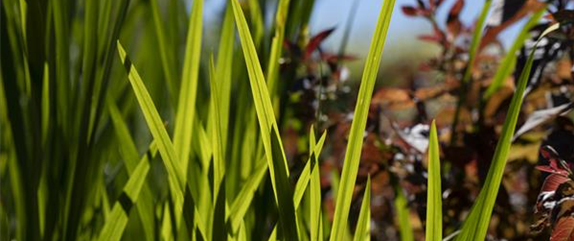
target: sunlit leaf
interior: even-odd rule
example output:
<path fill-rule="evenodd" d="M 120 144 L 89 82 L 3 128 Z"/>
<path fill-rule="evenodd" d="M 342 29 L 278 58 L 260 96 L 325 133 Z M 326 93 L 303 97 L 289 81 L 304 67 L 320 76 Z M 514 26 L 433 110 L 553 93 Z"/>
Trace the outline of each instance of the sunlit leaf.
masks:
<path fill-rule="evenodd" d="M 333 226 L 331 230 L 330 240 L 340 240 L 344 238 L 345 230 L 348 230 L 348 219 L 352 196 L 358 171 L 363 142 L 363 138 L 366 125 L 368 112 L 373 91 L 380 63 L 380 57 L 383 51 L 386 37 L 395 1 L 393 0 L 385 0 L 382 6 L 376 29 L 374 33 L 362 78 L 349 137 L 349 141 L 347 146 L 339 188 L 337 195 Z"/>

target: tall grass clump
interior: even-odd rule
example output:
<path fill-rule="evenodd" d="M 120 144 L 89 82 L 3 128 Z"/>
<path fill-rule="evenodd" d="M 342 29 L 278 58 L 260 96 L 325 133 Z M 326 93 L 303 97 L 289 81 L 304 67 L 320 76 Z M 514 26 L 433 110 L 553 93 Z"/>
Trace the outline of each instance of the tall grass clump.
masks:
<path fill-rule="evenodd" d="M 3 237 L 21 240 L 133 239 L 202 240 L 261 240 L 268 236 L 284 240 L 339 238 L 350 227 L 347 223 L 368 109 L 395 1 L 384 1 L 361 85 L 339 193 L 335 219 L 329 236 L 325 226 L 331 222 L 323 213 L 320 166 L 320 152 L 327 137 L 326 132 L 316 141 L 314 127 L 309 132 L 309 158 L 297 179 L 292 174 L 281 135 L 282 95 L 285 91 L 279 64 L 285 39 L 304 38 L 307 33 L 313 2 L 279 0 L 272 33 L 268 40 L 264 29 L 261 2 L 229 0 L 223 12 L 219 47 L 206 51 L 203 0 L 192 1 L 190 12 L 185 11 L 185 1 L 106 1 L 84 0 L 19 1 L 11 0 L 2 2 L 2 151 L 2 203 Z M 370 183 L 366 188 L 356 233 L 357 239 L 369 238 L 370 201 Z M 309 213 L 301 209 L 302 200 L 310 200 Z M 266 232 L 261 225 L 267 221 L 276 227 Z M 240 45 L 234 41 L 237 32 Z M 260 59 L 269 60 L 262 66 Z"/>

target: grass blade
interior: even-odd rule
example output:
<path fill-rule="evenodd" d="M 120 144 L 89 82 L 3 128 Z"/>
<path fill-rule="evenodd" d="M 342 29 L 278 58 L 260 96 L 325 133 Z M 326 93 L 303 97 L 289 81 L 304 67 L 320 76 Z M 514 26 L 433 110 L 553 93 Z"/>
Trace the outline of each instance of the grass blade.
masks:
<path fill-rule="evenodd" d="M 340 240 L 344 237 L 344 233 L 348 226 L 347 224 L 351 202 L 354 187 L 358 171 L 363 141 L 363 137 L 366 125 L 368 111 L 380 63 L 380 57 L 382 54 L 387 33 L 395 1 L 393 0 L 386 0 L 383 4 L 380 14 L 367 59 L 361 83 L 348 143 L 337 197 L 333 225 L 331 232 L 330 241 Z"/>
<path fill-rule="evenodd" d="M 299 240 L 299 231 L 295 209 L 292 198 L 293 194 L 289 180 L 287 165 L 285 165 L 286 159 L 282 143 L 276 126 L 271 129 L 271 138 L 272 158 L 273 164 L 276 168 L 274 174 L 277 180 L 276 183 L 276 195 L 280 217 L 281 231 L 285 240 Z"/>
<path fill-rule="evenodd" d="M 315 147 L 317 144 L 315 141 L 314 129 L 315 128 L 311 127 L 310 136 L 310 151 L 311 151 L 309 163 L 312 163 L 312 167 L 310 183 L 310 224 L 311 228 L 310 232 L 311 240 L 323 240 L 322 233 L 321 217 L 322 203 L 320 177 L 320 167 L 319 162 L 320 150 L 322 147 L 323 143 L 318 144 L 321 145 L 316 153 L 315 151 Z M 321 138 L 322 143 L 326 135 L 326 131 Z"/>
<path fill-rule="evenodd" d="M 220 121 L 221 113 L 219 102 L 219 87 L 218 83 L 215 79 L 215 69 L 213 61 L 213 56 L 210 57 L 210 84 L 211 96 L 210 100 L 211 104 L 210 115 L 210 119 L 212 128 L 211 135 L 213 155 L 213 196 L 214 208 L 213 215 L 212 240 L 225 240 L 227 233 L 221 231 L 225 224 L 225 210 L 226 208 L 224 179 L 225 171 L 225 165 L 223 147 L 221 135 L 222 129 Z"/>
<path fill-rule="evenodd" d="M 215 76 L 215 80 L 220 82 L 219 84 L 219 95 L 221 102 L 219 103 L 220 113 L 222 147 L 223 153 L 225 154 L 227 150 L 227 139 L 229 126 L 231 98 L 232 80 L 233 58 L 233 50 L 235 37 L 234 34 L 234 19 L 232 7 L 229 4 L 226 9 L 224 20 L 222 28 L 220 41 L 218 50 L 217 61 Z"/>
<path fill-rule="evenodd" d="M 247 6 L 249 7 L 250 21 L 253 33 L 253 38 L 255 45 L 256 46 L 260 46 L 262 40 L 263 40 L 265 28 L 264 23 L 264 19 L 260 5 L 260 1 L 256 0 L 246 0 Z"/>
<path fill-rule="evenodd" d="M 493 209 L 503 176 L 507 158 L 508 156 L 521 107 L 523 99 L 524 92 L 526 88 L 533 62 L 534 56 L 534 52 L 531 52 L 524 68 L 520 76 L 516 90 L 512 98 L 503 127 L 500 138 L 495 151 L 490 168 L 483 187 L 467 218 L 464 223 L 461 232 L 456 238 L 456 240 L 484 240 L 486 235 Z M 535 44 L 533 51 L 535 50 L 538 43 L 545 35 L 559 28 L 560 24 L 556 23 L 544 31 Z"/>
<path fill-rule="evenodd" d="M 429 139 L 428 160 L 428 178 L 426 223 L 426 240 L 442 240 L 442 195 L 441 186 L 440 163 L 440 152 L 435 121 L 432 121 Z"/>
<path fill-rule="evenodd" d="M 211 135 L 213 155 L 213 162 L 214 196 L 219 192 L 219 188 L 222 184 L 225 171 L 224 153 L 222 149 L 220 116 L 221 116 L 219 105 L 219 86 L 215 78 L 215 68 L 213 62 L 213 57 L 210 60 L 210 77 L 211 102 L 210 119 L 213 127 Z"/>
<path fill-rule="evenodd" d="M 311 160 L 313 155 L 319 156 L 322 150 L 326 137 L 326 132 L 324 132 L 318 142 L 314 144 L 313 153 L 310 157 L 305 166 L 297 181 L 294 192 L 293 199 L 295 210 L 298 210 L 303 198 L 308 185 L 312 175 L 311 171 L 314 167 L 315 163 Z M 270 240 L 274 240 L 277 230 L 276 231 L 277 226 L 275 226 L 270 238 Z M 314 137 L 314 133 L 311 140 L 313 143 Z"/>
<path fill-rule="evenodd" d="M 371 180 L 369 175 L 367 182 L 359 216 L 354 238 L 355 241 L 370 241 L 370 223 L 371 215 L 370 208 L 371 186 Z M 426 239 L 429 240 L 431 239 Z M 441 239 L 436 239 L 439 240 Z"/>
<path fill-rule="evenodd" d="M 315 156 L 319 156 L 322 150 L 324 143 L 326 139 L 326 133 L 325 131 L 319 140 L 314 146 L 312 155 L 311 155 L 297 181 L 293 197 L 295 207 L 297 210 L 303 198 L 306 189 L 312 174 L 311 172 L 314 167 L 317 163 L 311 159 Z"/>
<path fill-rule="evenodd" d="M 160 232 L 162 241 L 163 240 L 174 240 L 173 235 L 172 229 L 173 229 L 171 220 L 172 220 L 169 208 L 169 203 L 165 202 L 163 209 L 163 214 L 161 226 L 161 230 Z"/>
<path fill-rule="evenodd" d="M 145 155 L 134 170 L 127 183 L 124 187 L 123 192 L 115 203 L 113 207 L 108 221 L 104 225 L 99 235 L 98 241 L 119 241 L 121 238 L 128 221 L 128 216 L 131 209 L 136 203 L 150 168 L 148 155 L 153 157 L 155 150 L 150 150 L 150 152 Z M 109 220 L 114 220 L 113 222 Z"/>
<path fill-rule="evenodd" d="M 44 65 L 44 69 L 42 93 L 42 143 L 45 144 L 48 136 L 50 122 L 50 88 L 49 67 L 47 61 Z"/>
<path fill-rule="evenodd" d="M 158 112 L 137 71 L 127 56 L 123 47 L 118 41 L 117 45 L 120 58 L 128 74 L 128 78 L 130 82 L 142 111 L 151 133 L 156 142 L 161 156 L 167 171 L 171 194 L 173 199 L 175 212 L 181 214 L 183 210 L 183 204 L 184 198 L 183 193 L 185 185 L 185 176 L 183 170 L 179 161 L 173 145 L 165 128 Z M 176 226 L 179 221 L 176 216 Z"/>
<path fill-rule="evenodd" d="M 514 69 L 516 63 L 516 59 L 515 53 L 524 45 L 525 41 L 529 36 L 529 30 L 537 24 L 539 20 L 546 10 L 542 9 L 534 14 L 528 21 L 522 29 L 503 59 L 491 83 L 488 87 L 484 94 L 483 99 L 485 100 L 490 98 L 503 84 L 505 79 L 511 74 Z"/>
<path fill-rule="evenodd" d="M 407 204 L 407 200 L 401 188 L 397 188 L 396 193 L 395 202 L 394 202 L 396 210 L 396 214 L 398 219 L 399 228 L 401 241 L 414 241 L 414 235 L 412 227 L 410 221 L 410 214 L 409 209 Z"/>
<path fill-rule="evenodd" d="M 174 134 L 174 141 L 173 143 L 183 170 L 187 170 L 191 148 L 191 138 L 193 135 L 193 122 L 195 118 L 198 76 L 199 72 L 202 32 L 203 0 L 193 1 L 187 37 L 185 57 L 177 110 L 176 115 Z M 179 227 L 179 221 L 177 221 L 175 226 Z M 185 178 L 182 180 L 185 182 Z M 175 214 L 181 214 L 177 212 Z"/>
<path fill-rule="evenodd" d="M 464 74 L 462 80 L 462 85 L 458 92 L 460 92 L 455 111 L 452 127 L 453 130 L 456 130 L 458 124 L 460 112 L 464 103 L 466 102 L 466 94 L 468 91 L 468 86 L 472 86 L 472 78 L 473 68 L 475 64 L 475 60 L 480 49 L 480 43 L 484 28 L 483 27 L 485 23 L 491 6 L 492 0 L 486 0 L 483 6 L 480 14 L 475 26 L 472 37 L 468 55 L 468 60 Z M 454 131 L 451 140 L 451 144 L 454 144 L 457 140 L 457 133 L 458 132 Z"/>
<path fill-rule="evenodd" d="M 260 127 L 262 139 L 271 177 L 274 192 L 280 215 L 279 216 L 285 239 L 290 240 L 297 240 L 298 236 L 298 231 L 292 197 L 292 191 L 289 182 L 289 174 L 287 162 L 277 127 L 269 93 L 265 81 L 255 46 L 244 15 L 240 5 L 237 0 L 231 0 L 235 18 L 243 50 L 248 73 L 256 111 Z"/>
<path fill-rule="evenodd" d="M 121 115 L 121 114 L 113 100 L 108 95 L 107 102 L 108 109 L 120 147 L 120 151 L 129 175 L 133 175 L 134 171 L 138 164 L 139 155 L 135 144 L 129 132 L 129 130 Z M 153 197 L 151 192 L 145 184 L 141 193 L 141 198 L 136 207 L 141 220 L 145 235 L 149 241 L 155 237 L 155 232 L 154 228 L 155 224 L 153 209 Z M 155 146 L 154 142 L 149 146 Z"/>
<path fill-rule="evenodd" d="M 174 145 L 184 172 L 188 170 L 189 161 L 192 144 L 192 137 L 200 136 L 193 132 L 197 131 L 198 123 L 195 116 L 196 112 L 197 91 L 199 78 L 200 58 L 202 42 L 203 10 L 203 0 L 193 1 L 188 28 L 186 44 L 186 48 L 182 74 L 178 104 L 175 118 L 174 141 Z M 204 214 L 204 220 L 198 220 L 198 217 L 194 218 L 195 222 L 199 222 L 200 233 L 204 235 L 208 234 L 202 228 L 208 221 L 209 216 Z M 175 215 L 175 228 L 179 230 L 181 217 L 182 213 L 176 210 Z M 200 198 L 206 195 L 198 195 L 197 190 L 190 187 L 192 197 L 198 204 Z M 201 176 L 193 175 L 194 178 L 193 183 L 201 183 Z M 187 175 L 184 175 L 184 186 L 187 181 Z M 196 216 L 201 216 L 198 212 L 194 212 Z M 210 191 L 207 189 L 201 189 L 200 191 Z"/>
<path fill-rule="evenodd" d="M 227 221 L 227 226 L 229 227 L 232 234 L 236 234 L 247 211 L 253 199 L 255 193 L 260 185 L 266 174 L 268 169 L 268 165 L 263 160 L 253 173 L 250 178 L 246 181 L 241 190 L 233 202 L 230 208 L 230 214 Z"/>
<path fill-rule="evenodd" d="M 174 105 L 177 106 L 177 95 L 176 68 L 174 63 L 174 59 L 172 55 L 171 46 L 168 46 L 169 42 L 166 38 L 167 37 L 166 32 L 164 28 L 164 24 L 161 17 L 158 0 L 152 0 L 150 3 L 156 35 L 157 36 L 158 48 L 160 55 L 162 67 L 167 86 Z"/>
<path fill-rule="evenodd" d="M 269 60 L 267 72 L 267 81 L 269 90 L 272 96 L 277 92 L 278 85 L 279 71 L 279 60 L 282 54 L 282 51 L 285 32 L 285 25 L 287 18 L 289 8 L 290 0 L 280 0 L 278 4 L 277 10 L 275 18 L 275 33 L 272 40 L 271 50 Z"/>

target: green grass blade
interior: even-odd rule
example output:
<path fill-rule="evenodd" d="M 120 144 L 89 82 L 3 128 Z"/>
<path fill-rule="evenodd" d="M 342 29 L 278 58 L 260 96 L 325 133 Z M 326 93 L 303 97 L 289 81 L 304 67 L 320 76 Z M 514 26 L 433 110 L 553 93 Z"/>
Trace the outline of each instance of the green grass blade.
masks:
<path fill-rule="evenodd" d="M 262 139 L 271 177 L 274 192 L 280 215 L 279 216 L 284 235 L 287 240 L 297 240 L 298 236 L 298 232 L 293 203 L 291 194 L 292 192 L 289 182 L 289 174 L 288 167 L 280 137 L 278 131 L 269 93 L 265 81 L 258 56 L 244 15 L 240 5 L 237 0 L 231 0 L 233 7 L 234 14 L 243 50 L 248 73 L 256 111 L 260 127 Z"/>
<path fill-rule="evenodd" d="M 210 101 L 211 105 L 210 114 L 210 119 L 212 128 L 211 135 L 213 155 L 213 189 L 214 205 L 212 235 L 212 240 L 225 240 L 227 233 L 223 232 L 225 225 L 225 203 L 226 205 L 224 183 L 225 167 L 224 154 L 221 134 L 222 130 L 221 121 L 220 123 L 221 111 L 219 101 L 219 95 L 220 93 L 218 81 L 215 80 L 215 67 L 213 61 L 213 56 L 211 56 L 209 70 L 210 68 Z"/>
<path fill-rule="evenodd" d="M 432 121 L 429 139 L 428 160 L 428 173 L 427 196 L 426 228 L 426 240 L 442 240 L 442 195 L 441 186 L 440 163 L 440 152 L 435 121 Z"/>
<path fill-rule="evenodd" d="M 275 32 L 272 41 L 271 49 L 268 66 L 267 73 L 267 81 L 269 90 L 273 96 L 277 92 L 279 72 L 279 60 L 282 54 L 283 44 L 285 32 L 285 25 L 287 18 L 289 8 L 290 0 L 280 0 L 278 4 L 277 10 L 275 18 Z"/>
<path fill-rule="evenodd" d="M 85 84 L 83 85 L 83 95 L 79 97 L 84 101 L 88 98 L 92 98 L 91 115 L 95 115 L 97 100 L 95 100 L 98 96 L 100 90 L 95 90 L 101 86 L 93 83 L 96 79 L 96 73 L 98 48 L 98 34 L 97 30 L 98 18 L 98 0 L 86 0 L 85 3 L 85 21 L 83 30 L 83 50 L 82 73 L 82 79 Z M 90 139 L 95 118 L 89 118 L 88 139 Z M 90 93 L 87 91 L 94 91 Z"/>
<path fill-rule="evenodd" d="M 407 200 L 401 188 L 397 188 L 396 193 L 395 202 L 394 202 L 396 210 L 396 214 L 398 221 L 401 241 L 414 241 L 414 235 L 412 227 L 410 221 L 410 212 L 407 204 Z"/>
<path fill-rule="evenodd" d="M 315 164 L 312 160 L 313 155 L 319 156 L 322 150 L 326 137 L 326 133 L 325 131 L 319 140 L 313 147 L 313 152 L 306 164 L 296 183 L 293 199 L 295 210 L 298 210 L 300 205 L 302 201 L 306 190 L 312 175 L 311 171 L 314 168 Z M 277 229 L 276 231 L 277 226 L 275 226 L 271 235 L 270 240 L 275 239 L 274 235 L 276 235 Z M 311 141 L 315 140 L 314 139 L 314 133 L 312 138 Z"/>
<path fill-rule="evenodd" d="M 460 112 L 464 103 L 466 102 L 466 95 L 468 91 L 468 86 L 472 86 L 472 72 L 478 52 L 480 48 L 480 43 L 484 28 L 483 28 L 491 6 L 492 0 L 485 0 L 485 1 L 478 19 L 475 25 L 475 29 L 474 29 L 468 53 L 468 60 L 464 74 L 462 80 L 462 84 L 460 89 L 459 87 L 459 96 L 456 107 L 453 121 L 452 125 L 452 129 L 456 130 L 458 124 Z M 455 144 L 457 140 L 457 133 L 459 132 L 454 131 L 451 137 L 451 145 Z"/>
<path fill-rule="evenodd" d="M 58 97 L 57 102 L 58 114 L 57 119 L 61 126 L 69 126 L 68 114 L 69 96 L 70 95 L 69 76 L 69 40 L 68 35 L 69 35 L 67 14 L 65 14 L 67 11 L 66 5 L 64 0 L 50 1 L 53 13 L 54 29 L 56 44 L 56 51 L 55 62 L 53 65 L 55 69 L 55 76 L 61 84 L 58 84 L 56 92 Z"/>
<path fill-rule="evenodd" d="M 236 23 L 244 54 L 245 62 L 248 72 L 250 83 L 257 115 L 261 130 L 262 134 L 263 143 L 268 157 L 271 157 L 271 149 L 270 142 L 271 137 L 266 132 L 270 133 L 273 126 L 276 122 L 271 103 L 269 92 L 267 88 L 257 52 L 244 15 L 240 5 L 237 0 L 231 0 L 233 8 Z M 271 165 L 269 170 L 273 172 L 272 167 Z"/>
<path fill-rule="evenodd" d="M 354 238 L 355 241 L 370 241 L 370 225 L 371 213 L 370 209 L 371 187 L 371 180 L 369 175 L 367 182 L 359 216 Z M 440 240 L 439 238 L 435 240 Z"/>
<path fill-rule="evenodd" d="M 166 202 L 164 205 L 163 211 L 163 215 L 161 223 L 161 231 L 160 229 L 161 240 L 174 240 L 172 230 L 173 228 L 171 220 L 172 220 L 169 208 L 169 204 Z"/>
<path fill-rule="evenodd" d="M 183 204 L 184 198 L 183 193 L 185 185 L 185 175 L 179 161 L 173 145 L 165 128 L 158 112 L 138 73 L 127 56 L 125 50 L 119 42 L 117 44 L 120 58 L 128 74 L 128 78 L 130 82 L 142 111 L 145 119 L 152 135 L 157 144 L 161 156 L 167 171 L 170 190 L 173 200 L 175 213 L 181 214 L 183 210 Z M 176 218 L 176 225 L 180 223 L 180 219 Z"/>
<path fill-rule="evenodd" d="M 124 163 L 129 174 L 134 170 L 137 165 L 137 161 L 139 160 L 139 156 L 137 148 L 130 135 L 128 127 L 124 121 L 122 115 L 113 100 L 108 96 L 107 103 L 108 109 L 118 141 L 120 147 L 120 151 L 124 159 Z"/>
<path fill-rule="evenodd" d="M 121 238 L 128 221 L 128 217 L 130 210 L 136 203 L 150 168 L 149 160 L 146 154 L 133 172 L 124 188 L 122 193 L 114 205 L 108 220 L 105 223 L 99 235 L 99 241 L 119 241 Z"/>
<path fill-rule="evenodd" d="M 121 114 L 113 100 L 108 95 L 107 102 L 108 109 L 120 147 L 120 152 L 129 175 L 133 175 L 134 171 L 138 164 L 139 156 L 138 151 L 127 126 L 123 119 Z M 154 228 L 155 224 L 153 209 L 153 197 L 151 192 L 148 187 L 144 185 L 137 207 L 138 214 L 141 220 L 145 235 L 148 240 L 152 240 L 155 236 L 155 232 Z M 150 149 L 155 149 L 155 142 L 152 142 Z"/>
<path fill-rule="evenodd" d="M 193 123 L 194 127 L 193 128 L 194 130 L 192 138 L 196 138 L 196 141 L 193 141 L 192 144 L 193 151 L 199 156 L 201 163 L 202 167 L 207 169 L 209 165 L 209 161 L 213 153 L 212 146 L 203 143 L 210 143 L 208 133 L 200 122 L 200 120 L 196 118 Z"/>
<path fill-rule="evenodd" d="M 320 153 L 323 143 L 320 143 L 319 151 L 315 153 L 315 147 L 317 144 L 315 140 L 314 130 L 312 126 L 310 133 L 310 152 L 311 150 L 309 163 L 313 163 L 313 167 L 311 172 L 310 187 L 310 227 L 310 232 L 311 240 L 323 240 L 321 233 L 322 227 L 320 219 L 321 219 L 322 200 L 321 195 L 320 170 L 319 159 Z M 326 131 L 321 138 L 321 141 L 323 142 L 326 135 Z"/>
<path fill-rule="evenodd" d="M 47 141 L 49 132 L 50 124 L 50 105 L 51 101 L 50 94 L 50 85 L 49 66 L 47 62 L 45 62 L 44 67 L 42 86 L 42 90 L 41 129 L 41 133 L 42 143 L 45 149 L 49 147 Z M 43 238 L 45 231 L 46 211 L 48 190 L 47 183 L 48 168 L 44 167 L 41 174 L 40 181 L 37 193 L 38 195 L 38 205 L 40 232 L 41 237 Z"/>
<path fill-rule="evenodd" d="M 166 32 L 164 28 L 164 23 L 162 20 L 160 12 L 160 8 L 158 0 L 151 0 L 150 5 L 153 17 L 154 26 L 158 43 L 158 48 L 160 55 L 161 63 L 168 90 L 172 99 L 174 105 L 177 106 L 177 95 L 176 68 L 174 63 L 174 59 L 172 55 L 172 50 L 171 46 L 168 46 L 169 42 L 166 38 L 167 37 Z"/>
<path fill-rule="evenodd" d="M 44 70 L 42 92 L 42 143 L 45 144 L 47 139 L 49 130 L 50 122 L 50 88 L 49 67 L 47 61 L 44 65 Z"/>
<path fill-rule="evenodd" d="M 230 113 L 231 96 L 232 82 L 233 60 L 233 50 L 235 38 L 234 33 L 234 19 L 232 7 L 229 4 L 226 8 L 225 15 L 221 32 L 221 36 L 218 50 L 215 80 L 220 82 L 219 94 L 221 100 L 220 105 L 221 121 L 221 130 L 222 148 L 224 155 L 227 151 L 228 136 Z"/>
<path fill-rule="evenodd" d="M 285 165 L 286 159 L 284 151 L 276 125 L 271 130 L 271 138 L 272 158 L 273 164 L 276 168 L 274 174 L 277 180 L 276 183 L 276 190 L 279 215 L 281 227 L 281 232 L 285 240 L 299 240 L 299 231 L 295 209 L 293 202 L 293 193 L 289 179 L 287 165 Z"/>
<path fill-rule="evenodd" d="M 386 0 L 383 4 L 367 58 L 362 78 L 353 120 L 350 133 L 338 192 L 337 197 L 333 225 L 331 232 L 330 241 L 341 240 L 344 236 L 345 229 L 348 229 L 348 219 L 352 196 L 359 166 L 365 128 L 367 119 L 368 111 L 378 71 L 386 37 L 395 1 L 393 0 Z"/>
<path fill-rule="evenodd" d="M 522 72 L 515 92 L 512 98 L 503 127 L 500 138 L 498 143 L 483 187 L 467 218 L 464 223 L 461 232 L 456 238 L 456 240 L 484 240 L 486 236 L 492 213 L 503 176 L 516 125 L 523 100 L 524 94 L 530 74 L 534 57 L 534 52 L 531 52 Z M 556 23 L 544 31 L 535 44 L 533 51 L 542 37 L 551 32 L 559 28 L 560 24 Z"/>
<path fill-rule="evenodd" d="M 193 123 L 195 116 L 198 78 L 199 70 L 201 48 L 203 7 L 203 0 L 193 1 L 187 37 L 185 57 L 177 110 L 176 115 L 174 134 L 174 144 L 177 155 L 180 159 L 179 161 L 183 170 L 187 170 L 191 148 L 191 138 L 193 134 Z M 179 227 L 179 221 L 175 224 Z"/>
<path fill-rule="evenodd" d="M 227 222 L 227 226 L 231 228 L 230 232 L 233 234 L 236 234 L 244 217 L 247 212 L 250 205 L 253 199 L 255 193 L 263 180 L 268 169 L 268 166 L 264 160 L 255 169 L 253 173 L 243 186 L 241 190 L 233 202 L 230 208 L 230 214 Z"/>
<path fill-rule="evenodd" d="M 306 164 L 297 181 L 294 192 L 293 199 L 295 204 L 295 208 L 298 209 L 299 205 L 301 202 L 305 193 L 305 191 L 310 180 L 312 175 L 312 170 L 317 163 L 311 159 L 316 156 L 318 157 L 322 150 L 324 143 L 326 139 L 326 132 L 324 132 L 319 141 L 313 144 L 313 152 L 309 158 Z"/>
<path fill-rule="evenodd" d="M 506 78 L 511 74 L 514 69 L 516 62 L 516 58 L 515 54 L 524 44 L 526 39 L 530 36 L 529 32 L 531 28 L 535 26 L 546 10 L 542 9 L 531 16 L 520 32 L 510 48 L 504 57 L 491 83 L 488 87 L 484 94 L 483 99 L 485 100 L 490 98 L 503 84 Z"/>
<path fill-rule="evenodd" d="M 251 27 L 253 32 L 253 39 L 256 47 L 260 46 L 260 44 L 263 38 L 265 29 L 264 24 L 264 19 L 262 14 L 262 10 L 260 6 L 260 1 L 256 0 L 246 0 L 247 4 L 249 8 L 250 20 Z"/>
<path fill-rule="evenodd" d="M 213 58 L 210 58 L 210 85 L 211 95 L 210 102 L 211 100 L 210 120 L 212 123 L 213 129 L 211 135 L 213 155 L 214 197 L 219 192 L 219 188 L 222 184 L 225 173 L 224 153 L 222 148 L 221 131 L 222 133 L 220 119 L 221 115 L 219 105 L 219 86 L 215 78 L 215 68 L 213 62 Z"/>

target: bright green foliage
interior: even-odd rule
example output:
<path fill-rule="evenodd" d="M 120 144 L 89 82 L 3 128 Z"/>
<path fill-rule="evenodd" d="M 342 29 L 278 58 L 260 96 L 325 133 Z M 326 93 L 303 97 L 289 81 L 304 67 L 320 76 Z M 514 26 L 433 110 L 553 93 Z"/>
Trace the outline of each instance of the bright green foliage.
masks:
<path fill-rule="evenodd" d="M 170 188 L 176 204 L 176 211 L 181 214 L 182 206 L 178 207 L 177 203 L 183 204 L 183 198 L 184 184 L 185 180 L 183 170 L 175 152 L 174 146 L 165 128 L 157 110 L 138 73 L 127 56 L 125 51 L 120 43 L 118 43 L 118 51 L 121 59 L 128 73 L 128 77 L 146 120 L 153 136 L 157 143 L 160 154 L 165 165 L 169 176 Z"/>
<path fill-rule="evenodd" d="M 398 188 L 396 191 L 396 195 L 394 203 L 396 210 L 396 214 L 398 221 L 401 241 L 414 241 L 414 235 L 412 226 L 410 222 L 410 214 L 409 209 L 407 205 L 407 200 L 404 194 L 402 189 Z"/>
<path fill-rule="evenodd" d="M 292 193 L 288 178 L 289 174 L 287 163 L 278 131 L 269 93 L 265 81 L 258 56 L 244 15 L 237 0 L 232 0 L 233 8 L 237 26 L 245 58 L 254 101 L 267 161 L 269 166 L 269 170 L 277 204 L 279 206 L 280 222 L 285 239 L 290 240 L 298 240 L 298 229 L 291 195 Z"/>
<path fill-rule="evenodd" d="M 441 186 L 440 163 L 440 152 L 435 121 L 433 121 L 431 125 L 429 140 L 428 157 L 428 173 L 427 196 L 426 228 L 426 240 L 442 240 L 442 195 Z"/>
<path fill-rule="evenodd" d="M 121 238 L 125 227 L 128 221 L 128 215 L 132 206 L 136 204 L 150 168 L 148 156 L 146 154 L 142 159 L 135 169 L 134 169 L 130 178 L 125 186 L 119 200 L 114 205 L 110 215 L 108 216 L 109 221 L 105 223 L 104 227 L 103 227 L 98 240 L 103 241 L 119 241 Z M 156 150 L 150 150 L 151 156 L 155 155 Z"/>
<path fill-rule="evenodd" d="M 129 130 L 122 117 L 121 114 L 116 105 L 111 98 L 108 98 L 108 108 L 115 132 L 121 146 L 120 152 L 124 159 L 125 164 L 129 174 L 133 176 L 134 170 L 138 164 L 139 158 L 140 158 L 134 142 L 129 132 Z M 148 187 L 144 186 L 141 194 L 142 198 L 140 202 L 137 205 L 137 209 L 146 237 L 154 237 L 155 235 L 154 229 L 152 228 L 154 223 L 153 214 L 152 194 Z M 144 161 L 149 162 L 149 159 Z"/>
<path fill-rule="evenodd" d="M 349 142 L 346 150 L 343 169 L 336 201 L 336 205 L 333 223 L 333 227 L 331 231 L 330 240 L 341 240 L 344 236 L 345 230 L 349 228 L 347 224 L 352 196 L 360 161 L 360 157 L 363 143 L 363 137 L 366 125 L 368 112 L 375 83 L 380 63 L 380 57 L 383 51 L 384 45 L 394 6 L 394 0 L 386 0 L 383 4 L 377 25 L 366 62 L 360 87 L 353 120 L 349 136 Z"/>
<path fill-rule="evenodd" d="M 525 41 L 529 36 L 529 30 L 537 24 L 539 20 L 542 16 L 546 10 L 541 10 L 534 14 L 533 14 L 525 25 L 520 32 L 513 44 L 508 51 L 508 53 L 503 59 L 491 83 L 485 92 L 483 98 L 488 100 L 503 84 L 505 79 L 511 74 L 514 69 L 516 62 L 516 57 L 514 54 L 523 46 Z"/>
<path fill-rule="evenodd" d="M 321 195 L 320 173 L 319 156 L 321 152 L 322 146 L 325 140 L 326 131 L 322 136 L 318 144 L 315 141 L 315 131 L 313 127 L 311 127 L 310 135 L 310 159 L 306 164 L 311 164 L 312 168 L 311 172 L 310 185 L 310 211 L 309 215 L 310 219 L 310 234 L 311 240 L 324 240 L 322 231 L 323 229 L 321 219 L 322 208 Z M 318 148 L 316 151 L 316 145 Z"/>
<path fill-rule="evenodd" d="M 360 212 L 354 238 L 355 241 L 370 241 L 370 229 L 371 213 L 370 209 L 371 187 L 371 180 L 369 175 L 366 185 Z"/>
<path fill-rule="evenodd" d="M 218 44 L 211 43 L 211 26 L 204 26 L 204 0 L 183 1 L 89 0 L 68 1 L 4 0 L 2 4 L 2 36 L 8 36 L 3 43 L 0 77 L 0 125 L 2 181 L 6 180 L 10 195 L 0 195 L 0 227 L 14 226 L 8 238 L 19 240 L 261 240 L 371 240 L 371 187 L 377 187 L 368 176 L 356 227 L 350 226 L 350 211 L 360 163 L 368 114 L 395 1 L 384 0 L 364 68 L 345 154 L 342 173 L 335 171 L 331 178 L 335 209 L 333 223 L 324 209 L 321 162 L 321 153 L 329 138 L 325 130 L 317 140 L 314 127 L 294 145 L 309 142 L 309 157 L 302 170 L 291 172 L 293 161 L 287 159 L 282 138 L 280 131 L 291 123 L 282 119 L 290 114 L 284 109 L 287 80 L 280 61 L 294 56 L 283 47 L 286 40 L 303 46 L 309 39 L 314 0 L 277 0 L 274 18 L 268 18 L 268 2 L 255 0 L 229 0 L 221 14 Z M 522 74 L 507 117 L 488 178 L 459 236 L 458 240 L 484 240 L 503 172 L 532 62 L 531 56 Z M 426 240 L 442 239 L 442 210 L 440 153 L 436 127 L 433 121 L 429 138 Z M 472 81 L 472 67 L 479 55 L 480 39 L 492 0 L 486 0 L 471 40 L 468 65 L 462 79 L 463 83 Z M 394 202 L 401 240 L 414 241 L 407 200 L 399 186 Z M 510 53 L 504 59 L 483 99 L 493 95 L 513 69 L 515 58 Z M 521 47 L 530 29 L 542 15 L 541 11 L 532 16 L 508 52 L 514 53 Z"/>

